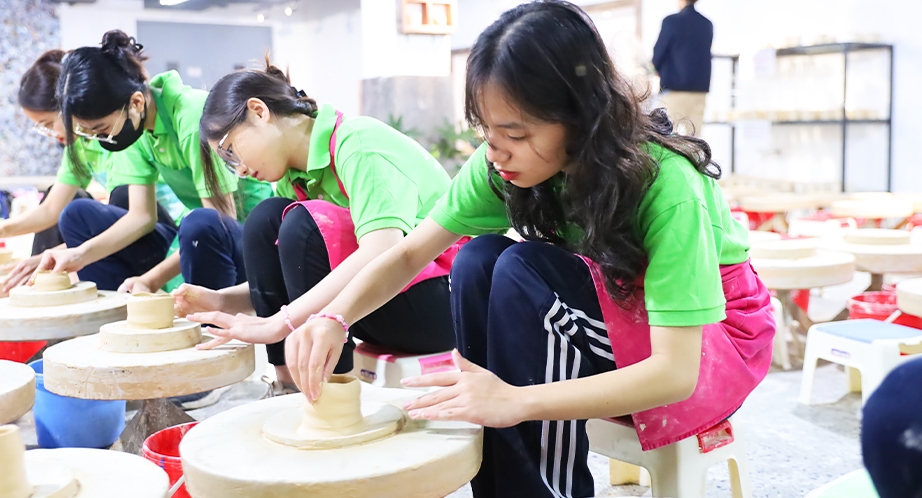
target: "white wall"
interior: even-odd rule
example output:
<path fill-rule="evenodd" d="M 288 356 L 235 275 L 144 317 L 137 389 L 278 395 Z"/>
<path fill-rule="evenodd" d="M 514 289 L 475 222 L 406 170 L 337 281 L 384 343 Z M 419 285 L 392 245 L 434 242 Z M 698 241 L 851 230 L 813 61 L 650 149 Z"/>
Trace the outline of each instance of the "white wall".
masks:
<path fill-rule="evenodd" d="M 204 11 L 175 11 L 164 9 L 143 9 L 143 0 L 100 0 L 93 4 L 61 4 L 57 11 L 60 20 L 62 47 L 66 49 L 99 44 L 103 33 L 111 29 L 120 29 L 132 35 L 136 33 L 137 21 L 156 21 L 230 25 L 269 26 L 273 28 L 273 62 L 283 68 L 288 66 L 293 84 L 321 102 L 329 102 L 345 113 L 358 114 L 360 106 L 361 63 L 344 63 L 361 59 L 359 0 L 337 0 L 336 8 L 324 10 L 325 0 L 303 0 L 295 16 L 288 18 L 281 11 L 281 7 L 268 11 L 264 22 L 260 23 L 253 5 L 211 9 Z M 330 40 L 337 40 L 336 50 L 317 50 L 318 47 L 329 47 Z"/>
<path fill-rule="evenodd" d="M 922 191 L 922 179 L 914 147 L 921 129 L 918 116 L 922 113 L 922 94 L 918 90 L 918 82 L 922 80 L 922 35 L 917 20 L 922 12 L 922 4 L 908 0 L 779 0 L 760 2 L 752 0 L 700 0 L 696 8 L 715 23 L 714 52 L 750 54 L 754 50 L 796 38 L 807 44 L 819 36 L 831 36 L 840 41 L 852 41 L 868 35 L 878 35 L 881 42 L 895 44 L 893 127 L 893 191 Z M 885 168 L 879 154 L 869 154 L 870 148 L 881 149 L 885 129 L 856 128 L 854 136 L 860 143 L 850 146 L 849 155 L 857 160 L 849 174 L 860 181 L 861 169 Z M 643 0 L 643 45 L 651 51 L 659 31 L 662 18 L 675 11 L 674 2 L 662 0 Z M 835 129 L 815 132 L 811 143 L 825 147 L 839 140 Z M 873 78 L 886 76 L 886 72 L 875 71 Z M 833 160 L 827 167 L 838 168 L 837 161 Z M 803 174 L 792 170 L 788 175 Z M 773 165 L 764 169 L 777 171 Z M 863 164 L 862 156 L 867 156 L 867 163 Z M 868 75 L 855 74 L 859 79 Z M 781 131 L 779 135 L 792 133 Z M 815 175 L 813 171 L 804 175 Z"/>
<path fill-rule="evenodd" d="M 403 35 L 399 29 L 398 1 L 392 0 L 361 0 L 362 32 L 362 42 L 364 58 L 363 77 L 367 79 L 396 76 L 448 76 L 451 71 L 450 51 L 452 38 L 448 35 L 423 35 L 419 34 Z"/>

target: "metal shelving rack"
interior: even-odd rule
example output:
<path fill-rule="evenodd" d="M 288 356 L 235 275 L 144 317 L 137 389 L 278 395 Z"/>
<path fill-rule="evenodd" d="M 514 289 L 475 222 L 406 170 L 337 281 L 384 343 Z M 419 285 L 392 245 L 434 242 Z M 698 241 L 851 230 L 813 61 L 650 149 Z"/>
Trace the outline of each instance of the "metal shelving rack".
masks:
<path fill-rule="evenodd" d="M 836 43 L 784 48 L 776 50 L 776 57 L 800 55 L 842 54 L 844 67 L 843 76 L 843 98 L 840 119 L 826 120 L 771 120 L 771 124 L 784 125 L 839 125 L 842 131 L 841 149 L 842 155 L 841 178 L 841 189 L 844 193 L 846 186 L 846 177 L 848 130 L 849 124 L 878 124 L 887 126 L 887 191 L 892 190 L 892 125 L 894 66 L 893 45 L 872 43 Z M 846 100 L 848 84 L 848 57 L 851 52 L 885 50 L 889 59 L 889 86 L 887 119 L 848 119 L 846 112 Z M 730 109 L 735 109 L 737 77 L 739 66 L 739 55 L 713 55 L 714 58 L 728 59 L 732 61 Z M 735 172 L 736 148 L 736 126 L 734 122 L 712 121 L 704 123 L 726 125 L 731 128 L 731 146 L 730 171 Z"/>

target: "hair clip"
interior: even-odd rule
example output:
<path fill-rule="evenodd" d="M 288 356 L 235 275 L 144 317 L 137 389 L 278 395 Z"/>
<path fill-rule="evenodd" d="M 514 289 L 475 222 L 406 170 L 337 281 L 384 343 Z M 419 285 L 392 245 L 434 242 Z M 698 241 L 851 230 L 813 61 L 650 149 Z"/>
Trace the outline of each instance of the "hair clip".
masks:
<path fill-rule="evenodd" d="M 290 88 L 294 93 L 296 97 L 301 98 L 306 98 L 307 96 L 306 92 L 302 90 L 298 90 L 296 87 L 292 86 Z"/>

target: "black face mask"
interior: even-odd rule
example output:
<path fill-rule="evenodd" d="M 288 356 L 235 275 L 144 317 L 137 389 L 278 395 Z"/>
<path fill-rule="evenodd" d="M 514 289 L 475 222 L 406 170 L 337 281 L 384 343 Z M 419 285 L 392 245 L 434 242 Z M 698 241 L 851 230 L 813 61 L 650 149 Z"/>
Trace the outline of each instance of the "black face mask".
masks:
<path fill-rule="evenodd" d="M 117 143 L 113 144 L 105 141 L 100 141 L 100 146 L 105 149 L 112 152 L 116 152 L 125 150 L 138 140 L 144 131 L 143 125 L 146 120 L 146 106 L 144 111 L 141 115 L 138 128 L 136 128 L 129 117 L 127 117 L 120 132 L 111 138 Z"/>

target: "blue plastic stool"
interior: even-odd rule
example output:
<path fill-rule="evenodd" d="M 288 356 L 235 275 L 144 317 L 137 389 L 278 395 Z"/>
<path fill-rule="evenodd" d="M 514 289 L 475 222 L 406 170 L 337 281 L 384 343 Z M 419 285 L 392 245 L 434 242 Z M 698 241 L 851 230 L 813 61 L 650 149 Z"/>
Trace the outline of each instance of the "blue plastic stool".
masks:
<path fill-rule="evenodd" d="M 80 447 L 87 448 L 108 448 L 117 440 L 125 426 L 126 401 L 112 401 L 90 400 L 61 396 L 45 390 L 43 375 L 43 359 L 28 363 L 36 373 L 36 394 L 33 408 L 38 444 L 42 448 Z"/>

